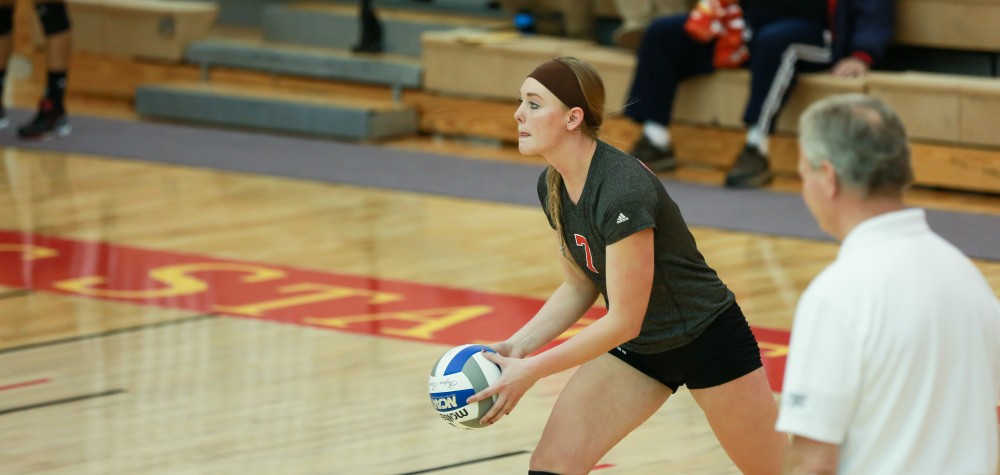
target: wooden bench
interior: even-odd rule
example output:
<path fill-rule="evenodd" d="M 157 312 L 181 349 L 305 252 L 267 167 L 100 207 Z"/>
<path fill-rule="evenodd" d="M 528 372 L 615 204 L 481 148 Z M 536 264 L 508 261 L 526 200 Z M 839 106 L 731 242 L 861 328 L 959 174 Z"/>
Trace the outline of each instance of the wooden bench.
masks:
<path fill-rule="evenodd" d="M 197 2 L 162 0 L 67 0 L 73 27 L 74 48 L 79 51 L 119 56 L 174 61 L 181 61 L 187 42 L 205 37 L 213 25 L 218 12 L 218 5 L 213 2 Z"/>
<path fill-rule="evenodd" d="M 515 33 L 478 33 L 457 31 L 428 33 L 424 35 L 425 89 L 442 94 L 497 99 L 514 99 L 525 76 L 538 64 L 556 56 L 574 56 L 589 62 L 601 73 L 605 83 L 609 111 L 619 111 L 624 107 L 636 63 L 634 55 L 624 50 L 598 46 L 582 41 L 550 37 L 522 36 Z M 917 139 L 983 146 L 1000 146 L 1000 134 L 988 133 L 989 117 L 1000 117 L 1000 80 L 940 74 L 874 72 L 862 79 L 837 78 L 825 73 L 802 74 L 779 118 L 777 132 L 797 132 L 797 116 L 810 104 L 821 98 L 844 93 L 872 93 L 897 108 L 906 122 L 911 125 L 911 135 Z M 749 74 L 745 69 L 721 71 L 683 82 L 677 95 L 674 112 L 675 120 L 699 124 L 738 128 L 742 126 L 742 116 L 748 93 Z"/>
<path fill-rule="evenodd" d="M 898 44 L 922 46 L 947 49 L 982 51 L 1000 53 L 1000 2 L 993 0 L 905 0 L 897 2 L 897 18 L 895 40 Z"/>
<path fill-rule="evenodd" d="M 1000 193 L 1000 137 L 991 118 L 1000 117 L 1000 81 L 944 74 L 888 73 L 874 72 L 863 78 L 837 78 L 825 73 L 802 74 L 776 124 L 777 135 L 772 153 L 776 170 L 794 174 L 795 154 L 794 135 L 800 113 L 817 100 L 841 93 L 866 93 L 883 99 L 898 112 L 907 127 L 912 142 L 919 145 L 918 183 Z M 555 56 L 570 55 L 588 61 L 602 74 L 608 95 L 608 108 L 612 118 L 622 111 L 635 67 L 634 55 L 624 50 L 597 46 L 586 42 L 557 38 L 453 31 L 424 34 L 425 90 L 442 96 L 465 97 L 513 102 L 523 78 L 538 64 Z M 749 90 L 749 73 L 745 70 L 724 70 L 683 82 L 676 97 L 673 114 L 675 124 L 690 134 L 706 137 L 698 128 L 716 128 L 734 131 L 742 130 L 742 117 Z M 725 166 L 733 154 L 702 149 L 694 152 L 695 160 L 714 166 Z M 512 140 L 513 135 L 500 132 L 496 138 Z M 962 174 L 973 170 L 976 178 L 968 179 Z M 634 133 L 618 127 L 626 135 Z M 475 68 L 465 67 L 474 61 Z"/>

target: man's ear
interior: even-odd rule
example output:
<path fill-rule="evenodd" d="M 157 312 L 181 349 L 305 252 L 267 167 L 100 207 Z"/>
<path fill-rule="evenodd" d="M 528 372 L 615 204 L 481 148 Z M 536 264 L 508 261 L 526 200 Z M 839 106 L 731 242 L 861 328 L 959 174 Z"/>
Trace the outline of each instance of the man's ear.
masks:
<path fill-rule="evenodd" d="M 836 198 L 842 192 L 840 180 L 833 165 L 829 161 L 825 160 L 821 163 L 820 168 L 822 178 L 824 193 L 830 199 Z"/>

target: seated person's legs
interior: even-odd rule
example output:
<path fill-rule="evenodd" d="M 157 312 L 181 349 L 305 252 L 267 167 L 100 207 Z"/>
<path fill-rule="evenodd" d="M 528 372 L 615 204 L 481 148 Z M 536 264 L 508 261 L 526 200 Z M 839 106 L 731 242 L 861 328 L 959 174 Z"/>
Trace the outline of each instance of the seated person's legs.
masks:
<path fill-rule="evenodd" d="M 655 171 L 669 170 L 677 166 L 672 149 L 668 130 L 677 89 L 681 81 L 692 76 L 709 73 L 715 70 L 712 63 L 713 45 L 696 42 L 684 30 L 687 14 L 657 19 L 651 23 L 640 44 L 636 70 L 624 114 L 643 126 L 643 133 L 631 152 Z"/>
<path fill-rule="evenodd" d="M 795 76 L 802 66 L 799 61 L 829 61 L 828 57 L 823 57 L 824 51 L 812 47 L 815 57 L 810 57 L 791 45 L 810 45 L 818 47 L 824 44 L 822 26 L 800 19 L 782 19 L 756 29 L 749 45 L 750 51 L 749 67 L 751 74 L 750 94 L 743 119 L 747 127 L 747 138 L 745 147 L 727 173 L 725 184 L 729 187 L 758 187 L 770 182 L 773 177 L 768 158 L 768 137 L 773 131 L 779 112 L 794 84 Z"/>

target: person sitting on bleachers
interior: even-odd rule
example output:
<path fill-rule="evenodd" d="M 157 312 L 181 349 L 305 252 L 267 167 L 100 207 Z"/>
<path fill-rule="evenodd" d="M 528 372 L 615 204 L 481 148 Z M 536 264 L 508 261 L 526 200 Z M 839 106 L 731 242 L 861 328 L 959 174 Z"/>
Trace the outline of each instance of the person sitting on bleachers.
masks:
<path fill-rule="evenodd" d="M 776 117 L 792 86 L 797 72 L 829 69 L 836 76 L 860 76 L 882 60 L 893 33 L 894 2 L 886 0 L 745 0 L 737 4 L 736 0 L 701 0 L 694 13 L 656 19 L 645 32 L 638 53 L 638 61 L 624 115 L 644 126 L 642 136 L 633 147 L 632 154 L 657 171 L 674 169 L 677 164 L 671 144 L 669 129 L 674 100 L 680 81 L 698 75 L 710 74 L 720 67 L 747 67 L 750 72 L 750 92 L 743 119 L 748 131 L 745 146 L 726 175 L 725 185 L 729 187 L 760 187 L 772 179 L 767 152 L 768 135 L 773 132 Z M 747 57 L 742 65 L 725 55 L 719 55 L 721 48 L 734 48 L 733 43 L 704 35 L 699 42 L 696 33 L 725 33 L 726 27 L 737 29 L 744 27 L 746 33 L 736 38 L 745 40 Z M 741 16 L 728 19 L 725 11 L 719 11 L 718 23 L 705 22 L 704 11 L 735 6 Z"/>

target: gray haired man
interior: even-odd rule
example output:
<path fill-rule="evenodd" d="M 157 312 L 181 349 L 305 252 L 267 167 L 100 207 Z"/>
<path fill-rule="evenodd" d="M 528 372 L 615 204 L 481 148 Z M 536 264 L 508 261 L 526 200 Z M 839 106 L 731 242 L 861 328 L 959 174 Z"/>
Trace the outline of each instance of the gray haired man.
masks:
<path fill-rule="evenodd" d="M 908 209 L 904 203 L 904 190 L 913 179 L 904 124 L 884 102 L 860 94 L 830 97 L 811 106 L 800 119 L 800 155 L 798 169 L 803 180 L 803 199 L 823 230 L 842 243 L 837 258 L 812 281 L 799 301 L 793 326 L 777 429 L 793 436 L 786 462 L 786 473 L 931 474 L 995 474 L 998 461 L 997 401 L 1000 396 L 1000 301 L 977 268 L 966 256 L 931 230 L 921 209 Z"/>

